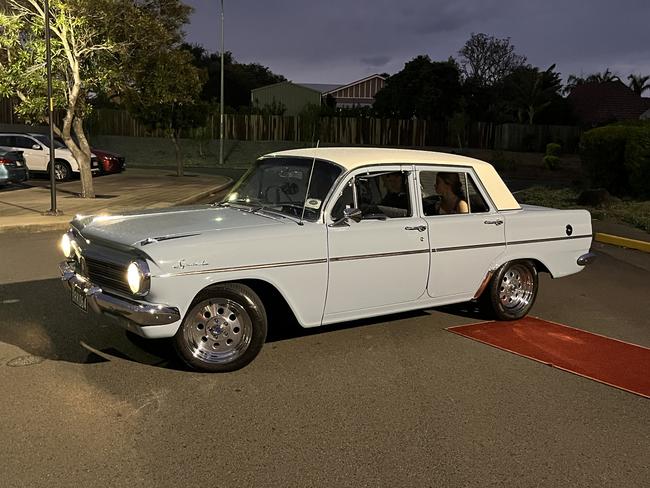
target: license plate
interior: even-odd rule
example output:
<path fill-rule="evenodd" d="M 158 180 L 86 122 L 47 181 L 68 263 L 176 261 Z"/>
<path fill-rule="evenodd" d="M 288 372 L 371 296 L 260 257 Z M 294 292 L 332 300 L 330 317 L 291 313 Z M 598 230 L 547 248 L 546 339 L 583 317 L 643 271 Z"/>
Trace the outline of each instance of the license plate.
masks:
<path fill-rule="evenodd" d="M 74 304 L 83 311 L 87 313 L 87 298 L 85 294 L 82 289 L 75 285 L 71 286 L 71 299 Z"/>
<path fill-rule="evenodd" d="M 21 161 L 16 161 L 16 166 L 18 167 L 22 167 L 22 165 L 23 165 Z"/>

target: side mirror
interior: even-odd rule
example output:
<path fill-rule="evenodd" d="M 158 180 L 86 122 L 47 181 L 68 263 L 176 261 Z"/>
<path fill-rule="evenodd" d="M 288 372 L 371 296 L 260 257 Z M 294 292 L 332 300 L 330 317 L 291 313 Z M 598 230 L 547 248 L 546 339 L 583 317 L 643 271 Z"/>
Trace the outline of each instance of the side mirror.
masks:
<path fill-rule="evenodd" d="M 346 208 L 343 212 L 343 217 L 331 224 L 332 227 L 345 226 L 349 226 L 348 220 L 351 220 L 357 223 L 362 220 L 362 210 L 355 208 Z"/>
<path fill-rule="evenodd" d="M 32 147 L 33 150 L 42 150 L 42 147 L 38 144 L 33 144 Z"/>

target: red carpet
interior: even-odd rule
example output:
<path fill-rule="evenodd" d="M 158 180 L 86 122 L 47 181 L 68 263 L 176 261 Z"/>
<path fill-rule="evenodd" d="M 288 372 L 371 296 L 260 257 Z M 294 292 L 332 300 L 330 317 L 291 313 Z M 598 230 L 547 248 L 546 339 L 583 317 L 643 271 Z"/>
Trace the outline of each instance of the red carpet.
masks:
<path fill-rule="evenodd" d="M 531 317 L 526 317 L 520 320 L 511 322 L 487 322 L 448 328 L 449 331 L 540 362 L 646 397 L 650 399 L 650 349 L 581 330 Z"/>

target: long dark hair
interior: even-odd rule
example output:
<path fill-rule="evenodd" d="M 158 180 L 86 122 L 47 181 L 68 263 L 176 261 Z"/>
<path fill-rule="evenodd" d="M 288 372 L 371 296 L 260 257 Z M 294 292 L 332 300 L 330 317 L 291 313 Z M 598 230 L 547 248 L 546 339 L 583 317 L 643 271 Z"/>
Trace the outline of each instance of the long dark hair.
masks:
<path fill-rule="evenodd" d="M 450 186 L 452 193 L 460 199 L 465 199 L 460 178 L 458 173 L 450 172 L 438 172 L 436 176 Z"/>

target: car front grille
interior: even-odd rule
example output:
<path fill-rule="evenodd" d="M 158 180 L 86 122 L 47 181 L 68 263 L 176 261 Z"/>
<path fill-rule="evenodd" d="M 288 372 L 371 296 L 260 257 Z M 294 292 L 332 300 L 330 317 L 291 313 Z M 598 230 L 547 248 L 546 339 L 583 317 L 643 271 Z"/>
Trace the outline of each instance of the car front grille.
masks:
<path fill-rule="evenodd" d="M 104 288 L 109 291 L 115 291 L 123 294 L 132 295 L 127 280 L 127 269 L 122 265 L 99 260 L 85 256 L 85 269 L 82 269 L 82 274 L 86 274 L 92 283 Z"/>

